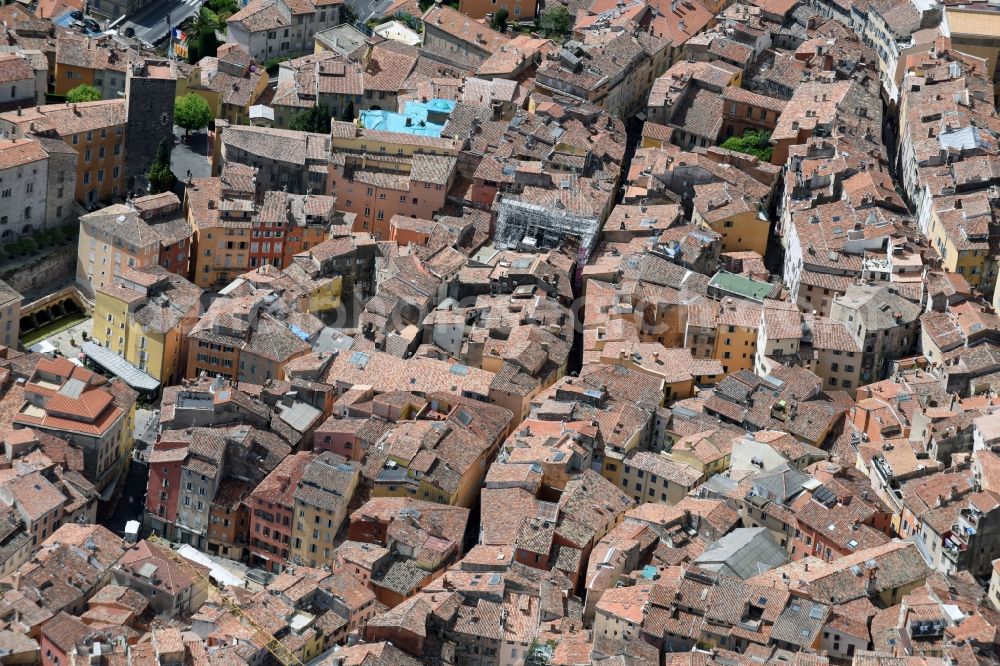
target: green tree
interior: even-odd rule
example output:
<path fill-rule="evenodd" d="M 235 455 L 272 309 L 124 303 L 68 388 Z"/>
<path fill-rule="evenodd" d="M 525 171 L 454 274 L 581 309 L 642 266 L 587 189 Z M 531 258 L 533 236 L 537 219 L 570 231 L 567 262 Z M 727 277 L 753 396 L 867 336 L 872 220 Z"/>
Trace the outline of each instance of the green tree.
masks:
<path fill-rule="evenodd" d="M 237 0 L 206 0 L 204 5 L 217 14 L 221 14 L 227 12 L 231 15 L 239 11 L 239 5 Z"/>
<path fill-rule="evenodd" d="M 557 4 L 543 12 L 541 20 L 541 27 L 550 34 L 555 35 L 562 35 L 569 31 L 571 23 L 571 18 L 568 10 L 563 4 Z"/>
<path fill-rule="evenodd" d="M 508 9 L 500 8 L 494 15 L 492 23 L 493 29 L 501 32 L 506 29 L 509 15 Z"/>
<path fill-rule="evenodd" d="M 347 121 L 355 121 L 355 108 L 353 100 L 349 101 L 342 114 L 342 120 Z"/>
<path fill-rule="evenodd" d="M 164 192 L 172 191 L 177 179 L 172 172 L 170 164 L 170 157 L 171 147 L 167 139 L 163 139 L 159 144 L 153 161 L 151 165 L 147 176 L 150 184 L 151 193 L 156 194 Z"/>
<path fill-rule="evenodd" d="M 240 10 L 237 0 L 208 0 L 204 6 L 214 12 L 218 18 L 218 29 L 225 31 L 225 20 Z"/>
<path fill-rule="evenodd" d="M 317 105 L 297 114 L 290 119 L 289 124 L 289 129 L 299 131 L 319 133 L 328 133 L 330 129 L 331 115 L 328 109 L 325 105 Z"/>
<path fill-rule="evenodd" d="M 97 101 L 102 99 L 102 95 L 99 89 L 91 85 L 86 84 L 82 84 L 68 91 L 66 98 L 70 103 L 75 103 Z"/>
<path fill-rule="evenodd" d="M 770 162 L 773 150 L 769 141 L 771 136 L 770 132 L 766 132 L 750 130 L 745 133 L 742 137 L 733 136 L 724 141 L 721 145 L 722 148 L 755 156 L 762 161 Z"/>
<path fill-rule="evenodd" d="M 192 131 L 196 131 L 207 127 L 214 117 L 206 101 L 196 93 L 190 93 L 175 100 L 174 120 L 176 124 L 185 130 L 185 137 Z"/>
<path fill-rule="evenodd" d="M 200 35 L 197 42 L 196 52 L 199 60 L 204 57 L 216 57 L 217 51 L 219 45 L 219 41 L 216 35 L 215 31 L 209 31 Z M 190 60 L 190 48 L 189 50 L 189 62 L 196 64 L 197 60 Z"/>
<path fill-rule="evenodd" d="M 354 9 L 350 4 L 344 3 L 340 9 L 340 18 L 342 23 L 349 23 L 353 24 L 358 21 L 358 17 Z"/>
<path fill-rule="evenodd" d="M 199 36 L 209 32 L 214 32 L 219 26 L 219 17 L 214 11 L 203 6 L 199 12 L 195 17 L 191 25 L 190 32 Z"/>

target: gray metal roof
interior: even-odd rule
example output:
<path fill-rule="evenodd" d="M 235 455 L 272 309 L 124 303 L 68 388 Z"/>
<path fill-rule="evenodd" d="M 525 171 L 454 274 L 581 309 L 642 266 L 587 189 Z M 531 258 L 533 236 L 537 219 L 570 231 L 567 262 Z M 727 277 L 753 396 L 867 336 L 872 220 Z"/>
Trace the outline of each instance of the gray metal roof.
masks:
<path fill-rule="evenodd" d="M 110 350 L 91 341 L 83 342 L 82 349 L 83 353 L 96 363 L 110 372 L 133 388 L 144 391 L 155 391 L 160 385 L 159 381 L 136 367 Z"/>
<path fill-rule="evenodd" d="M 321 411 L 306 403 L 302 402 L 295 402 L 290 406 L 279 405 L 281 420 L 289 425 L 299 432 L 305 432 L 312 424 L 317 419 L 322 415 Z"/>
<path fill-rule="evenodd" d="M 737 529 L 710 545 L 706 551 L 693 562 L 703 568 L 739 578 L 744 580 L 784 564 L 788 562 L 788 554 L 775 540 L 767 528 L 743 528 Z"/>

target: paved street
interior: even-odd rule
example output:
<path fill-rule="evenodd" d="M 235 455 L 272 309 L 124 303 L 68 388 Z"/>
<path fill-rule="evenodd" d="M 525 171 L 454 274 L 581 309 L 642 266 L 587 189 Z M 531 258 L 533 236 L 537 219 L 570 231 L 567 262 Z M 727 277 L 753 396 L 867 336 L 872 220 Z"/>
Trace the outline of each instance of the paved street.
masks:
<path fill-rule="evenodd" d="M 171 155 L 171 168 L 175 176 L 182 181 L 186 180 L 190 171 L 191 178 L 202 178 L 211 176 L 211 165 L 208 159 L 208 134 L 204 131 L 190 134 L 188 142 L 180 141 L 174 145 Z M 184 130 L 175 126 L 174 133 L 179 138 L 184 136 Z"/>
<path fill-rule="evenodd" d="M 177 26 L 190 16 L 194 15 L 200 8 L 203 0 L 157 0 L 144 10 L 122 22 L 117 28 L 121 32 L 130 26 L 135 32 L 135 37 L 149 44 L 154 45 L 167 38 L 169 26 L 166 19 L 169 14 L 170 25 Z"/>
<path fill-rule="evenodd" d="M 142 512 L 145 501 L 146 488 L 148 476 L 148 468 L 147 464 L 133 459 L 130 466 L 123 490 L 111 516 L 103 518 L 99 521 L 107 528 L 119 534 L 124 534 L 125 524 L 130 520 L 142 521 Z"/>
<path fill-rule="evenodd" d="M 136 455 L 145 460 L 149 449 L 155 442 L 159 429 L 159 410 L 142 409 L 138 409 L 136 413 L 134 437 L 135 443 Z"/>

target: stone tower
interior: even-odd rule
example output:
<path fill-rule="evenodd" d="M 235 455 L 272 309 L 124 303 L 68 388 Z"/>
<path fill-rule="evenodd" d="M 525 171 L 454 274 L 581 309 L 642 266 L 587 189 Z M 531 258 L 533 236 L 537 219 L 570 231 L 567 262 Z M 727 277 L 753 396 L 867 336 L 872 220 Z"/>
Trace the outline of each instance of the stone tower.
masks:
<path fill-rule="evenodd" d="M 127 72 L 125 89 L 127 112 L 126 157 L 126 171 L 129 181 L 129 190 L 133 187 L 136 177 L 145 175 L 161 140 L 172 141 L 174 105 L 176 89 L 176 74 L 172 65 L 168 60 L 147 60 L 131 64 Z"/>

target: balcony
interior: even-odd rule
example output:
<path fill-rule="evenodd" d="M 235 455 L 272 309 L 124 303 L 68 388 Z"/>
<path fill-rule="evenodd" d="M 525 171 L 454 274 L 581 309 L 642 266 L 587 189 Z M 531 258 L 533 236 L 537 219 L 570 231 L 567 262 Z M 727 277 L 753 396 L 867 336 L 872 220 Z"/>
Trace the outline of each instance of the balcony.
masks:
<path fill-rule="evenodd" d="M 960 511 L 960 515 L 962 519 L 974 528 L 978 525 L 978 521 L 982 515 L 978 511 L 970 508 L 965 508 Z"/>
<path fill-rule="evenodd" d="M 963 552 L 960 549 L 952 547 L 952 548 L 945 547 L 941 550 L 945 558 L 950 561 L 957 564 Z"/>

